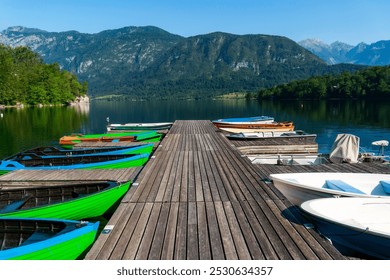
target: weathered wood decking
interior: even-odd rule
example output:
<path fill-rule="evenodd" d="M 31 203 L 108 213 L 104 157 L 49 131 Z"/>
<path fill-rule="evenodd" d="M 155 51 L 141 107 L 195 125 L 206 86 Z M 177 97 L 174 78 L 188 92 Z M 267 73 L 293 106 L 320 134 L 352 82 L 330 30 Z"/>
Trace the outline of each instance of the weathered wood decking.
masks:
<path fill-rule="evenodd" d="M 112 169 L 102 170 L 104 169 L 96 170 L 22 170 L 14 171 L 1 176 L 0 177 L 0 186 L 12 183 L 21 183 L 29 184 L 34 182 L 37 183 L 44 183 L 48 185 L 53 184 L 60 184 L 65 181 L 69 182 L 71 181 L 75 182 L 84 181 L 105 181 L 109 180 L 121 182 L 133 181 L 141 171 L 142 167 L 136 167 L 132 168 Z"/>
<path fill-rule="evenodd" d="M 210 121 L 176 121 L 138 177 L 107 224 L 107 233 L 102 233 L 86 256 L 87 260 L 100 259 L 128 260 L 137 259 L 193 259 L 197 260 L 218 259 L 259 259 L 308 259 L 312 260 L 345 259 L 332 245 L 313 230 L 304 227 L 305 220 L 297 208 L 292 206 L 265 178 L 275 171 L 272 166 L 255 166 L 234 147 L 230 141 L 217 131 Z M 293 167 L 278 166 L 280 172 L 293 172 Z M 340 167 L 322 167 L 328 169 Z M 304 170 L 308 167 L 298 167 Z"/>

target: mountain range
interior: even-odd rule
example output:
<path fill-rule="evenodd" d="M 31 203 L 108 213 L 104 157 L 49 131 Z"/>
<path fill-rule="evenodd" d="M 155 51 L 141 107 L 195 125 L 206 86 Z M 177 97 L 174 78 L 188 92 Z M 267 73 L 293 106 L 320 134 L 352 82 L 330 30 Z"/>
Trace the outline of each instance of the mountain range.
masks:
<path fill-rule="evenodd" d="M 327 63 L 331 65 L 341 63 L 347 63 L 374 66 L 382 66 L 390 64 L 390 40 L 387 41 L 383 40 L 370 44 L 360 43 L 355 46 L 340 42 L 337 41 L 329 45 L 317 39 L 309 39 L 298 42 L 298 43 L 322 59 Z"/>
<path fill-rule="evenodd" d="M 40 54 L 46 63 L 58 63 L 62 69 L 75 73 L 81 81 L 88 81 L 90 96 L 123 95 L 141 98 L 153 98 L 202 97 L 234 92 L 254 92 L 260 89 L 295 80 L 308 78 L 312 76 L 345 71 L 355 71 L 364 67 L 351 64 L 335 64 L 351 54 L 354 48 L 341 43 L 333 45 L 326 59 L 322 54 L 327 47 L 318 48 L 315 52 L 308 42 L 305 47 L 285 37 L 268 35 L 238 35 L 220 32 L 194 36 L 188 38 L 173 34 L 153 26 L 137 27 L 131 26 L 113 30 L 108 30 L 93 34 L 86 34 L 75 31 L 59 32 L 49 32 L 37 29 L 17 26 L 9 28 L 0 32 L 0 43 L 13 47 L 26 46 Z M 355 51 L 356 61 L 363 61 L 363 56 L 379 49 L 367 45 L 362 51 Z M 371 61 L 378 62 L 383 60 L 372 56 Z M 384 51 L 387 45 L 383 40 Z"/>

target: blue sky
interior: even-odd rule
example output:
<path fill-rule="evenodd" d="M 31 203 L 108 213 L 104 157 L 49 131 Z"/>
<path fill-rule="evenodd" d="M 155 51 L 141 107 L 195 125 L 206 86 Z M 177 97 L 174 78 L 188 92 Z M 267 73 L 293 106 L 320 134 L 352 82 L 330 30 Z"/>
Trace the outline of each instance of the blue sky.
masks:
<path fill-rule="evenodd" d="M 63 31 L 74 30 L 85 33 L 95 33 L 108 29 L 114 29 L 126 26 L 142 26 L 151 25 L 159 27 L 169 32 L 186 37 L 218 31 L 236 34 L 264 34 L 285 36 L 295 41 L 311 38 L 316 38 L 328 43 L 340 41 L 355 45 L 361 42 L 372 43 L 381 40 L 390 40 L 390 0 L 384 0 L 0 0 L 0 30 L 17 25 L 57 32 Z"/>

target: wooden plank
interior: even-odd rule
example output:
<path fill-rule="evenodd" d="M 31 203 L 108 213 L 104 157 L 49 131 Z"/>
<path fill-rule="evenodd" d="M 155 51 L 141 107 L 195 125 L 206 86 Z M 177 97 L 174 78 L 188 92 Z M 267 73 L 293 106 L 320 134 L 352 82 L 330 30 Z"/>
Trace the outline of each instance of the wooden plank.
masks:
<path fill-rule="evenodd" d="M 197 196 L 199 199 L 199 201 L 213 201 L 211 192 L 210 185 L 206 169 L 206 164 L 204 156 L 204 152 L 200 151 L 198 153 L 197 151 L 199 162 L 199 168 L 201 180 L 201 188 L 197 189 Z"/>
<path fill-rule="evenodd" d="M 161 259 L 161 256 L 163 247 L 163 243 L 165 239 L 165 235 L 170 209 L 170 203 L 165 203 L 161 204 L 161 209 L 154 235 L 149 254 L 148 259 L 153 260 L 157 260 Z"/>
<path fill-rule="evenodd" d="M 210 240 L 210 244 L 212 259 L 217 260 L 222 260 L 226 259 L 225 257 L 224 250 L 221 237 L 218 223 L 215 209 L 214 204 L 213 202 L 205 202 L 206 206 L 207 219 L 208 225 L 209 236 Z"/>
<path fill-rule="evenodd" d="M 196 202 L 190 202 L 189 200 L 188 205 L 188 216 L 187 237 L 187 260 L 195 260 L 199 259 L 198 235 L 197 216 L 197 207 Z"/>
<path fill-rule="evenodd" d="M 124 228 L 123 233 L 119 238 L 118 242 L 111 254 L 110 259 L 116 260 L 125 259 L 134 259 L 140 245 L 140 241 L 144 232 L 153 204 L 151 203 L 136 203 L 135 209 L 133 214 L 129 218 L 125 228 Z"/>
<path fill-rule="evenodd" d="M 195 186 L 194 187 L 194 191 L 195 201 L 204 201 L 204 198 L 202 186 L 203 182 L 202 181 L 201 170 L 201 166 L 199 165 L 204 164 L 199 161 L 199 150 L 197 151 L 195 151 L 193 155 L 193 165 L 194 171 L 193 169 L 194 174 L 193 178 Z M 191 195 L 191 200 L 192 201 L 193 201 L 192 198 L 193 199 Z"/>
<path fill-rule="evenodd" d="M 196 195 L 195 176 L 196 178 L 195 171 L 200 169 L 198 165 L 196 169 L 194 164 L 199 163 L 193 158 L 197 158 L 196 151 L 189 151 L 188 154 L 188 181 L 187 196 L 187 200 L 190 202 L 196 201 Z"/>
<path fill-rule="evenodd" d="M 86 260 L 103 259 L 108 259 L 112 249 L 115 245 L 119 237 L 122 233 L 125 223 L 118 223 L 124 213 L 125 215 L 131 215 L 134 209 L 134 204 L 127 208 L 129 206 L 126 204 L 120 204 L 110 219 L 107 224 L 109 226 L 113 226 L 113 228 L 110 232 L 106 233 L 102 233 L 98 236 L 91 249 L 87 254 L 85 258 Z"/>
<path fill-rule="evenodd" d="M 224 246 L 225 258 L 228 260 L 237 260 L 238 258 L 237 252 L 234 243 L 233 239 L 224 210 L 223 203 L 219 201 L 218 201 L 214 203 L 214 205 L 219 227 L 220 228 L 220 232 L 223 248 Z"/>
<path fill-rule="evenodd" d="M 173 191 L 176 183 L 176 175 L 178 171 L 179 168 L 178 168 L 180 153 L 179 151 L 176 151 L 171 153 L 171 157 L 173 157 L 173 160 L 172 165 L 167 184 L 164 194 L 163 199 L 164 202 L 169 202 L 173 201 L 172 198 Z"/>
<path fill-rule="evenodd" d="M 143 204 L 135 204 L 133 205 L 129 204 L 134 210 L 131 212 L 126 213 L 128 218 L 121 221 L 125 224 L 121 226 L 122 230 L 120 235 L 117 235 L 118 238 L 114 248 L 111 250 L 110 254 L 109 259 L 119 260 L 123 258 L 124 253 L 134 232 L 135 226 L 138 222 L 140 218 L 144 218 L 145 214 L 145 208 Z"/>
<path fill-rule="evenodd" d="M 168 162 L 166 162 L 166 170 L 165 168 L 163 175 L 162 173 L 162 178 L 155 197 L 155 201 L 158 202 L 163 202 L 165 193 L 168 187 L 169 177 L 170 179 L 171 173 L 175 173 L 175 169 L 173 166 L 174 158 L 175 157 L 171 155 L 168 159 Z"/>
<path fill-rule="evenodd" d="M 184 201 L 188 201 L 188 197 L 189 177 L 189 151 L 186 149 L 183 154 L 183 166 L 181 180 L 180 186 L 181 186 L 178 196 L 179 196 L 179 201 L 183 202 Z"/>
<path fill-rule="evenodd" d="M 187 210 L 188 204 L 184 202 L 180 202 L 179 207 L 178 218 L 176 234 L 176 239 L 175 250 L 174 259 L 182 260 L 186 259 L 187 247 L 187 215 Z"/>
<path fill-rule="evenodd" d="M 252 200 L 248 201 L 252 211 L 253 211 L 255 218 L 256 216 L 257 222 L 254 219 L 253 223 L 261 225 L 262 231 L 272 245 L 273 250 L 275 250 L 276 254 L 276 259 L 280 259 L 287 260 L 292 259 L 292 257 L 288 251 L 280 236 L 279 236 L 277 231 L 275 230 L 271 221 L 270 222 L 262 209 L 259 205 L 262 202 L 257 202 Z M 274 254 L 269 254 L 269 258 L 273 259 Z"/>
<path fill-rule="evenodd" d="M 205 202 L 197 202 L 197 219 L 198 231 L 199 253 L 199 259 L 202 260 L 210 260 L 211 258 L 211 252 L 209 234 L 205 204 Z"/>
<path fill-rule="evenodd" d="M 234 242 L 234 246 L 236 249 L 238 257 L 238 259 L 243 260 L 249 260 L 251 259 L 251 255 L 248 248 L 244 237 L 238 221 L 230 201 L 228 202 L 223 202 L 223 204 L 230 231 Z"/>
<path fill-rule="evenodd" d="M 149 256 L 150 251 L 152 242 L 156 228 L 160 214 L 162 204 L 156 202 L 151 204 L 152 206 L 152 210 L 141 239 L 137 240 L 137 243 L 139 243 L 139 248 L 136 255 L 135 259 L 139 260 L 143 260 L 152 259 L 156 258 L 156 254 L 150 259 Z M 134 250 L 130 250 L 124 253 L 124 259 L 131 259 L 133 255 Z"/>
<path fill-rule="evenodd" d="M 179 204 L 178 202 L 173 202 L 169 204 L 170 208 L 166 229 L 161 256 L 161 259 L 166 260 L 170 260 L 174 259 L 176 234 L 178 220 Z"/>
<path fill-rule="evenodd" d="M 184 151 L 180 151 L 179 153 L 177 169 L 176 170 L 175 178 L 173 187 L 171 201 L 175 201 L 179 202 L 180 200 L 180 194 L 182 186 L 183 167 L 185 158 L 184 155 L 185 152 Z"/>

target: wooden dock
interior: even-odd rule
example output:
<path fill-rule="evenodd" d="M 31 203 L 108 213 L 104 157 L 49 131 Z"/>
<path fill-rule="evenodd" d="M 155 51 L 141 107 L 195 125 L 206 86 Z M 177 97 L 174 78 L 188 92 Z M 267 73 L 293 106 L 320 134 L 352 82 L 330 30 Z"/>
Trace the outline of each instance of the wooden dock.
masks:
<path fill-rule="evenodd" d="M 293 172 L 297 168 L 303 172 L 310 170 L 317 171 L 304 166 L 256 166 L 240 153 L 236 146 L 218 131 L 210 121 L 176 121 L 136 179 L 135 183 L 123 199 L 115 212 L 85 258 L 89 260 L 152 260 L 166 259 L 183 260 L 233 259 L 244 260 L 280 259 L 319 260 L 346 259 L 325 239 L 314 230 L 303 226 L 308 222 L 301 214 L 298 208 L 292 205 L 267 179 L 270 173 Z M 362 165 L 348 165 L 349 168 L 358 172 L 367 167 Z M 371 170 L 382 169 L 383 173 L 388 172 L 387 167 L 372 164 Z M 343 170 L 341 165 L 328 165 L 331 167 L 320 167 L 329 171 L 333 169 Z"/>

